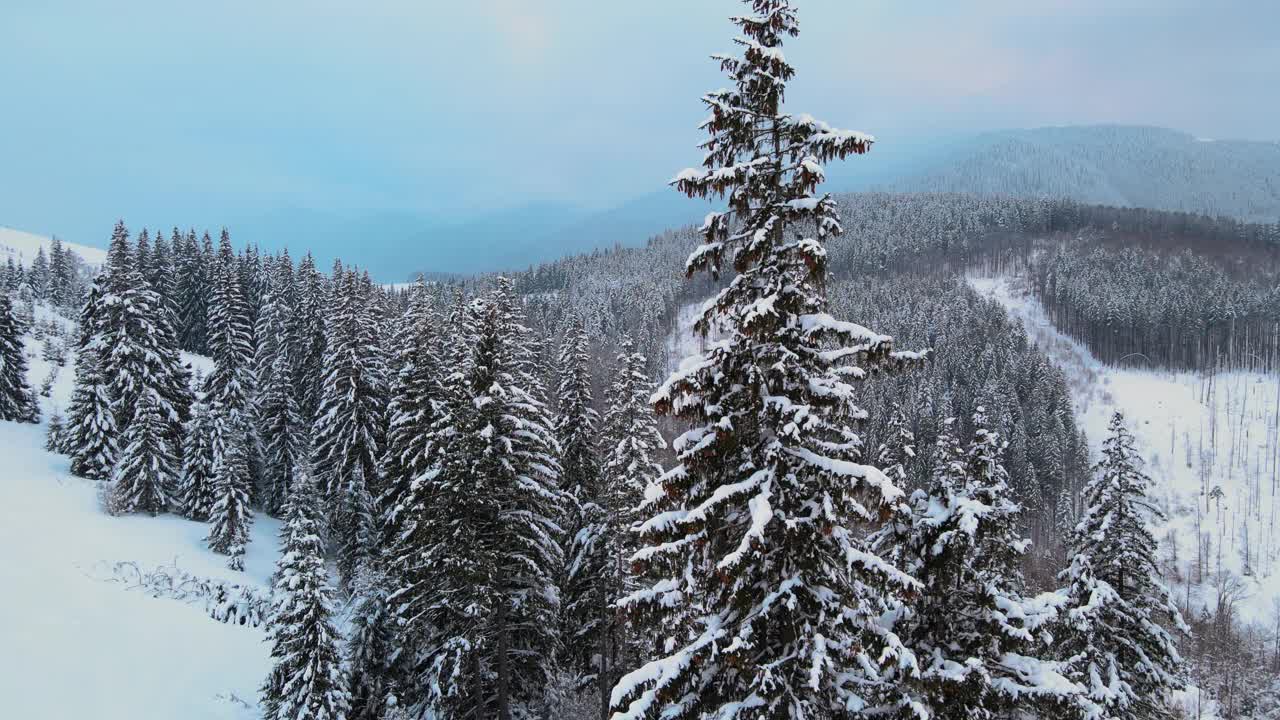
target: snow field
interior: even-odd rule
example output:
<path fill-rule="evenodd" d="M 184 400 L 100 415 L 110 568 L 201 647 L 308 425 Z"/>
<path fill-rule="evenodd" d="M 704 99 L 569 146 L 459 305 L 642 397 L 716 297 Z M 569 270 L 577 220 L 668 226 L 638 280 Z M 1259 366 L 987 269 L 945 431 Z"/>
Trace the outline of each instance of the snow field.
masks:
<path fill-rule="evenodd" d="M 203 605 L 152 596 L 110 578 L 113 563 L 132 560 L 142 569 L 173 565 L 193 575 L 253 584 L 265 590 L 278 553 L 279 522 L 260 514 L 255 517 L 244 574 L 226 569 L 226 559 L 207 550 L 203 541 L 209 526 L 172 515 L 111 517 L 101 511 L 94 482 L 70 475 L 67 458 L 43 450 L 45 426 L 0 422 L 0 625 L 0 695 L 6 698 L 3 716 L 48 720 L 243 719 L 256 717 L 257 690 L 271 665 L 261 629 L 219 623 L 207 615 Z M 55 405 L 64 413 L 74 384 L 74 353 L 68 351 L 68 364 L 60 370 L 50 398 L 41 398 L 44 422 Z M 39 356 L 43 342 L 27 337 L 30 382 L 37 389 L 51 366 Z M 46 317 L 47 309 L 37 308 L 37 319 Z M 207 365 L 207 358 L 186 358 Z"/>
<path fill-rule="evenodd" d="M 1107 367 L 1098 362 L 1084 345 L 1056 331 L 1038 302 L 1018 279 L 969 277 L 970 284 L 983 295 L 995 299 L 1026 326 L 1028 336 L 1066 372 L 1080 421 L 1095 451 L 1106 435 L 1107 422 L 1116 410 L 1123 411 L 1154 483 L 1154 499 L 1168 518 L 1154 528 L 1178 599 L 1193 608 L 1215 607 L 1222 592 L 1232 597 L 1243 620 L 1266 623 L 1272 618 L 1280 596 L 1280 376 L 1253 372 L 1201 373 Z"/>

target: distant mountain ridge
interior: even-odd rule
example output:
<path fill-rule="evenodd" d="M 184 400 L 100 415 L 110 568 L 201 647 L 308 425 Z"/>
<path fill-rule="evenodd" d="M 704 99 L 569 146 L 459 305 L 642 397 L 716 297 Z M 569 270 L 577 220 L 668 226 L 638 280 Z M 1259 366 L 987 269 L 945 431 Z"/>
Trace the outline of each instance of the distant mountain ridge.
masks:
<path fill-rule="evenodd" d="M 1084 202 L 1228 216 L 1252 222 L 1275 222 L 1280 216 L 1280 143 L 1268 142 L 1200 139 L 1186 133 L 1160 127 L 1112 126 L 1057 127 L 984 133 L 962 143 L 924 169 L 886 182 L 884 188 L 899 191 L 958 192 L 1036 197 L 1065 197 Z"/>
<path fill-rule="evenodd" d="M 879 190 L 902 192 L 955 192 L 1033 197 L 1063 197 L 1089 203 L 1224 215 L 1254 222 L 1275 223 L 1280 217 L 1280 143 L 1199 139 L 1187 133 L 1156 127 L 1104 125 L 1055 127 L 929 137 L 884 135 L 869 155 L 829 164 L 825 190 L 834 193 Z M 402 283 L 422 272 L 457 274 L 519 270 L 566 256 L 620 245 L 637 247 L 665 231 L 700 223 L 713 204 L 689 199 L 668 188 L 660 187 L 606 210 L 589 210 L 563 203 L 533 203 L 442 218 L 414 210 L 336 211 L 287 207 L 254 216 L 228 219 L 227 226 L 236 245 L 255 244 L 269 252 L 288 247 L 296 260 L 308 250 L 325 269 L 336 258 L 368 270 L 378 282 Z M 9 253 L 34 257 L 35 246 L 30 240 L 11 241 Z M 80 244 L 78 251 L 91 265 L 106 253 Z M 0 234 L 0 254 L 7 244 Z"/>

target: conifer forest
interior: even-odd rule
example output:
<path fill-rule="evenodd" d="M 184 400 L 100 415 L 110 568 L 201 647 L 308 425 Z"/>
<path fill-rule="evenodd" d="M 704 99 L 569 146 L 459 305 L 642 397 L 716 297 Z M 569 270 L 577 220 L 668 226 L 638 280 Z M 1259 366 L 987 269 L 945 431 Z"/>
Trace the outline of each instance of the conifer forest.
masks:
<path fill-rule="evenodd" d="M 391 278 L 364 255 L 365 236 L 274 244 L 198 216 L 156 226 L 127 215 L 78 244 L 0 228 L 0 495 L 5 597 L 0 603 L 0 689 L 14 718 L 212 718 L 306 720 L 1227 720 L 1280 717 L 1280 144 L 1191 140 L 1155 127 L 1091 126 L 997 133 L 936 154 L 935 164 L 858 188 L 847 173 L 892 150 L 892 139 L 840 128 L 860 117 L 814 118 L 828 88 L 800 84 L 823 65 L 822 43 L 863 42 L 873 27 L 821 28 L 819 0 L 717 0 L 715 35 L 697 34 L 687 64 L 718 89 L 686 96 L 684 78 L 655 83 L 697 135 L 662 149 L 691 167 L 671 167 L 661 201 L 697 212 L 671 221 L 650 201 L 643 237 L 624 243 L 607 233 L 631 222 L 622 210 L 564 224 L 597 239 L 585 247 L 540 230 L 535 212 L 446 229 L 453 246 L 484 248 L 511 222 L 552 250 L 530 263 L 515 248 L 480 272 L 456 272 L 409 253 Z M 520 124 L 518 96 L 496 106 Z"/>

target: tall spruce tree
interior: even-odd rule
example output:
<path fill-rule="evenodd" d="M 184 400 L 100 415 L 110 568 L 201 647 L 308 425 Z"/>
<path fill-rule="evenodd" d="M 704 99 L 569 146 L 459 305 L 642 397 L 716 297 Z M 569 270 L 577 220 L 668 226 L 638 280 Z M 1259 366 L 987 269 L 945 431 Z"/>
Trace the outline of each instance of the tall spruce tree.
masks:
<path fill-rule="evenodd" d="M 257 412 L 263 446 L 263 506 L 269 514 L 279 516 L 283 511 L 294 481 L 293 474 L 295 466 L 309 459 L 309 443 L 294 391 L 294 371 L 288 343 L 282 343 L 276 351 L 272 371 L 262 389 Z"/>
<path fill-rule="evenodd" d="M 253 336 L 249 318 L 249 311 L 240 280 L 239 265 L 230 243 L 229 233 L 224 229 L 221 235 L 214 269 L 213 286 L 209 307 L 208 328 L 209 351 L 215 362 L 215 367 L 206 380 L 206 389 L 212 402 L 218 403 L 227 411 L 234 410 L 242 414 L 248 409 L 253 390 L 252 366 L 253 352 Z"/>
<path fill-rule="evenodd" d="M 1059 600 L 1053 593 L 1037 598 L 1024 598 L 1024 582 L 1019 564 L 1029 542 L 1019 535 L 1018 520 L 1021 509 L 1013 500 L 1002 460 L 1004 445 L 988 427 L 985 410 L 979 406 L 972 423 L 976 429 L 968 449 L 961 448 L 949 420 L 937 442 L 936 462 L 930 483 L 912 494 L 911 528 L 905 533 L 904 569 L 923 584 L 920 592 L 904 606 L 894 630 L 913 650 L 920 663 L 918 678 L 903 678 L 916 688 L 916 702 L 930 717 L 981 720 L 1007 716 L 1018 710 L 1037 709 L 1051 716 L 1069 709 L 1081 688 L 1064 679 L 1057 664 L 1046 658 L 1052 639 L 1047 630 Z"/>
<path fill-rule="evenodd" d="M 349 699 L 339 651 L 340 636 L 332 621 L 334 609 L 321 538 L 322 500 L 309 473 L 301 468 L 296 474 L 288 520 L 284 529 L 284 544 L 274 579 L 268 634 L 274 666 L 262 688 L 262 706 L 264 720 L 345 720 L 348 716 Z"/>
<path fill-rule="evenodd" d="M 177 482 L 176 460 L 170 446 L 167 424 L 161 414 L 161 404 L 150 391 L 141 397 L 133 420 L 123 433 L 123 446 L 112 479 L 111 509 L 113 514 L 146 513 L 152 516 L 167 510 L 173 498 Z"/>
<path fill-rule="evenodd" d="M 303 422 L 310 428 L 316 421 L 321 401 L 321 392 L 324 376 L 325 334 L 325 287 L 324 278 L 317 270 L 312 256 L 308 252 L 299 263 L 296 274 L 296 311 L 294 315 L 292 333 L 297 343 L 297 351 L 294 355 L 297 383 L 295 390 Z M 334 283 L 341 278 L 334 277 Z"/>
<path fill-rule="evenodd" d="M 206 521 L 211 517 L 216 499 L 214 481 L 214 436 L 216 429 L 212 412 L 202 394 L 193 405 L 191 418 L 186 427 L 181 475 L 178 494 L 178 505 L 183 516 L 193 520 Z"/>
<path fill-rule="evenodd" d="M 117 443 L 117 432 L 114 409 L 106 381 L 102 376 L 95 351 L 89 346 L 78 353 L 76 363 L 76 382 L 69 410 L 67 450 L 71 458 L 70 469 L 76 475 L 95 480 L 108 480 L 115 462 Z"/>
<path fill-rule="evenodd" d="M 597 450 L 599 417 L 593 406 L 590 369 L 591 359 L 589 340 L 580 317 L 572 313 L 561 344 L 557 363 L 559 375 L 556 400 L 557 406 L 556 430 L 562 453 L 562 487 L 576 498 L 586 499 L 595 495 L 598 470 Z"/>
<path fill-rule="evenodd" d="M 1184 686 L 1184 665 L 1171 636 L 1161 623 L 1165 622 L 1184 632 L 1190 632 L 1167 588 L 1160 581 L 1156 557 L 1157 543 L 1148 523 L 1162 515 L 1146 497 L 1151 481 L 1139 468 L 1140 460 L 1122 414 L 1117 412 L 1110 421 L 1109 436 L 1103 443 L 1103 456 L 1084 490 L 1084 511 L 1071 537 L 1073 556 L 1069 568 L 1062 573 L 1068 600 L 1065 619 L 1058 631 L 1059 655 L 1066 660 L 1070 678 L 1084 686 L 1086 711 L 1092 718 L 1127 720 L 1167 716 L 1166 693 Z"/>
<path fill-rule="evenodd" d="M 213 477 L 214 503 L 210 510 L 211 527 L 206 540 L 211 551 L 229 556 L 228 566 L 235 570 L 244 570 L 243 559 L 249 539 L 249 532 L 253 517 L 250 505 L 250 489 L 253 483 L 249 459 L 247 422 L 239 410 L 214 404 L 215 427 Z"/>
<path fill-rule="evenodd" d="M 191 352 L 204 355 L 209 354 L 208 333 L 208 308 L 211 292 L 208 265 L 214 258 L 205 252 L 197 241 L 194 228 L 182 239 L 180 252 L 175 241 L 176 268 L 175 297 L 178 318 L 177 325 L 181 348 Z M 205 247 L 212 245 L 207 233 L 204 237 Z"/>
<path fill-rule="evenodd" d="M 415 483 L 434 463 L 436 447 L 435 434 L 445 412 L 444 366 L 440 360 L 439 341 L 440 323 L 425 282 L 420 275 L 410 291 L 409 306 L 401 318 L 395 337 L 395 374 L 389 394 L 387 443 L 379 470 L 381 487 L 377 508 L 382 547 L 389 549 L 404 531 L 410 506 L 427 499 L 414 496 Z"/>
<path fill-rule="evenodd" d="M 313 465 L 322 490 L 331 503 L 331 539 L 339 544 L 339 555 L 348 556 L 364 551 L 356 545 L 359 529 L 346 524 L 346 520 L 359 516 L 348 503 L 360 495 L 353 486 L 357 465 L 363 479 L 376 477 L 377 465 L 385 436 L 385 372 L 380 349 L 376 344 L 367 290 L 353 272 L 345 271 L 334 282 L 333 301 L 326 328 L 326 345 L 321 403 L 313 432 Z M 343 577 L 344 588 L 352 578 Z"/>
<path fill-rule="evenodd" d="M 599 696 L 601 720 L 607 720 L 610 694 L 615 681 L 635 660 L 636 642 L 614 605 L 636 586 L 629 576 L 629 558 L 636 549 L 632 528 L 640 519 L 636 510 L 642 503 L 644 490 L 663 473 L 654 456 L 666 447 L 647 402 L 654 389 L 645 372 L 646 358 L 635 350 L 631 339 L 623 338 L 614 378 L 609 389 L 609 402 L 599 448 L 601 462 L 595 494 L 581 503 L 582 526 L 570 543 L 565 600 L 567 656 L 580 687 L 593 686 Z"/>
<path fill-rule="evenodd" d="M 64 247 L 59 237 L 54 236 L 52 240 L 50 259 L 50 281 L 49 298 L 56 307 L 71 309 L 76 300 L 75 293 L 75 270 L 74 259 Z"/>
<path fill-rule="evenodd" d="M 38 247 L 36 256 L 33 261 L 28 276 L 35 299 L 43 300 L 49 298 L 50 279 L 51 275 L 49 261 L 42 245 Z"/>
<path fill-rule="evenodd" d="M 646 492 L 647 521 L 639 527 L 646 546 L 633 556 L 646 583 L 620 604 L 670 640 L 656 646 L 653 659 L 620 680 L 612 696 L 617 718 L 812 718 L 900 707 L 906 702 L 895 679 L 915 658 L 880 622 L 896 590 L 914 590 L 919 584 L 872 553 L 856 524 L 874 522 L 881 511 L 900 501 L 902 493 L 880 470 L 858 463 L 862 441 L 847 424 L 866 414 L 854 405 L 857 379 L 915 361 L 916 354 L 893 352 L 893 339 L 827 315 L 825 240 L 841 231 L 833 199 L 813 194 L 823 178 L 822 162 L 869 150 L 872 138 L 781 111 L 786 83 L 795 74 L 780 50 L 784 38 L 799 33 L 795 13 L 786 0 L 751 0 L 747 14 L 731 19 L 741 31 L 741 55 L 716 57 L 733 86 L 703 96 L 710 110 L 703 168 L 683 170 L 672 183 L 690 197 L 727 196 L 729 211 L 707 216 L 704 243 L 689 256 L 686 271 L 719 274 L 729 262 L 736 276 L 709 301 L 695 326 L 700 333 L 719 333 L 702 354 L 686 359 L 653 396 L 657 412 L 686 420 L 694 426 L 674 442 L 679 463 Z"/>
<path fill-rule="evenodd" d="M 27 380 L 27 363 L 23 348 L 22 329 L 14 312 L 8 293 L 0 293 L 0 420 L 33 423 L 39 421 L 39 406 Z"/>
<path fill-rule="evenodd" d="M 528 389 L 534 381 L 520 368 L 528 331 L 520 322 L 521 314 L 504 281 L 491 295 L 471 307 L 475 336 L 471 362 L 451 396 L 449 426 L 438 464 L 420 480 L 432 502 L 414 508 L 419 514 L 392 564 L 402 584 L 389 600 L 407 632 L 424 651 L 418 703 L 442 716 L 527 716 L 542 704 L 553 671 L 558 607 L 554 576 L 563 561 L 556 515 L 565 497 L 557 489 L 557 448 L 547 411 Z"/>

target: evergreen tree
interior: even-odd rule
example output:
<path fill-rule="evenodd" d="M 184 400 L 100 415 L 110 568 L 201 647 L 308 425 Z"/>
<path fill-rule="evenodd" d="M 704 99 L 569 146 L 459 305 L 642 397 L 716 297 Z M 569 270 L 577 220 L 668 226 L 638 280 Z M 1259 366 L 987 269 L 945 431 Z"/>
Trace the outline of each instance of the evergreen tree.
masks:
<path fill-rule="evenodd" d="M 67 447 L 71 460 L 70 468 L 72 473 L 89 479 L 106 480 L 110 477 L 116 455 L 117 431 L 113 404 L 97 361 L 97 355 L 91 347 L 79 352 L 76 363 L 76 382 L 70 406 L 68 423 L 69 437 Z"/>
<path fill-rule="evenodd" d="M 215 362 L 215 368 L 205 382 L 211 402 L 220 404 L 228 411 L 246 412 L 252 392 L 252 378 L 253 338 L 249 318 L 249 310 L 241 287 L 238 264 L 230 243 L 229 233 L 224 229 L 221 235 L 217 257 L 214 267 L 213 290 L 209 306 L 208 329 L 209 351 Z"/>
<path fill-rule="evenodd" d="M 275 664 L 262 689 L 262 703 L 265 720 L 343 720 L 348 717 L 349 697 L 339 655 L 339 634 L 333 624 L 333 602 L 324 560 L 320 529 L 322 501 L 309 474 L 300 468 L 294 486 L 282 553 L 275 572 L 268 635 Z"/>
<path fill-rule="evenodd" d="M 34 394 L 27 380 L 27 364 L 22 336 L 22 328 L 14 313 L 9 294 L 0 293 L 0 420 L 33 423 L 39 421 L 39 407 Z"/>
<path fill-rule="evenodd" d="M 205 521 L 211 517 L 216 499 L 214 481 L 214 452 L 213 448 L 215 423 L 207 401 L 201 396 L 193 406 L 190 420 L 186 428 L 184 449 L 178 501 L 182 515 L 192 520 Z"/>
<path fill-rule="evenodd" d="M 72 256 L 64 247 L 60 239 L 54 235 L 52 242 L 50 257 L 49 299 L 58 307 L 65 308 L 71 308 L 75 301 L 75 269 Z"/>
<path fill-rule="evenodd" d="M 1059 651 L 1069 667 L 1068 676 L 1085 688 L 1085 703 L 1090 717 L 1121 720 L 1167 716 L 1165 694 L 1184 685 L 1184 665 L 1172 638 L 1160 623 L 1161 616 L 1183 632 L 1189 632 L 1171 595 L 1160 581 L 1156 558 L 1157 542 L 1149 528 L 1150 520 L 1162 517 L 1146 496 L 1151 481 L 1139 468 L 1140 459 L 1121 413 L 1117 412 L 1110 421 L 1110 434 L 1103 444 L 1103 456 L 1084 490 L 1085 510 L 1070 539 L 1074 557 L 1061 576 L 1066 582 L 1067 611 L 1058 633 Z"/>
<path fill-rule="evenodd" d="M 317 270 L 312 256 L 308 253 L 299 264 L 296 275 L 296 312 L 293 317 L 292 334 L 298 345 L 298 352 L 293 355 L 296 368 L 298 404 L 303 422 L 309 427 L 316 422 L 321 402 L 321 390 L 325 376 L 324 363 L 326 342 L 325 331 L 325 290 L 323 277 Z M 339 281 L 340 277 L 334 277 L 335 284 Z"/>
<path fill-rule="evenodd" d="M 358 571 L 370 564 L 376 551 L 373 498 L 366 482 L 362 466 L 358 463 L 352 466 L 350 480 L 341 484 L 338 517 L 335 525 L 337 533 L 338 553 L 337 565 L 342 589 L 349 594 L 353 594 Z"/>
<path fill-rule="evenodd" d="M 354 273 L 345 271 L 335 282 L 333 302 L 327 325 L 322 401 L 314 429 L 313 464 L 323 491 L 333 504 L 331 521 L 334 539 L 347 543 L 354 543 L 358 530 L 343 525 L 344 521 L 357 516 L 356 509 L 345 504 L 359 495 L 353 487 L 357 465 L 362 479 L 376 477 L 377 463 L 384 439 L 385 393 L 383 360 L 374 338 L 367 294 Z M 349 546 L 338 550 L 344 556 L 360 552 L 359 548 Z M 350 582 L 351 577 L 344 577 L 344 584 Z"/>
<path fill-rule="evenodd" d="M 974 420 L 975 436 L 967 451 L 960 446 L 948 423 L 938 441 L 935 469 L 927 487 L 917 490 L 910 499 L 914 510 L 904 547 L 905 569 L 923 584 L 920 593 L 904 607 L 895 631 L 913 650 L 920 663 L 916 701 L 932 718 L 983 719 L 1001 717 L 1038 706 L 1042 711 L 1061 711 L 1081 689 L 1066 681 L 1056 664 L 1040 657 L 1052 641 L 1045 628 L 1054 617 L 1055 596 L 1029 599 L 1023 597 L 1024 584 L 1019 563 L 1029 543 L 1018 534 L 1019 506 L 1011 499 L 998 436 L 988 430 L 984 408 L 978 407 Z"/>
<path fill-rule="evenodd" d="M 581 686 L 594 685 L 599 697 L 602 720 L 607 720 L 610 692 L 621 671 L 634 661 L 634 640 L 628 636 L 624 618 L 615 611 L 615 603 L 635 587 L 629 576 L 629 558 L 636 549 L 631 528 L 640 520 L 635 510 L 641 505 L 644 490 L 663 473 L 653 456 L 666 447 L 647 402 L 654 389 L 644 371 L 646 361 L 627 337 L 623 339 L 615 376 L 609 391 L 610 406 L 605 418 L 600 449 L 601 464 L 596 494 L 581 504 L 582 527 L 572 539 L 566 586 L 567 654 Z"/>
<path fill-rule="evenodd" d="M 167 437 L 167 426 L 160 414 L 160 404 L 152 393 L 146 393 L 141 398 L 134 418 L 123 435 L 123 447 L 113 475 L 111 503 L 113 514 L 146 513 L 154 516 L 168 508 L 174 493 L 176 482 L 176 462 Z"/>
<path fill-rule="evenodd" d="M 64 453 L 66 441 L 65 435 L 64 422 L 60 413 L 55 409 L 49 419 L 46 431 L 46 436 L 45 449 L 50 452 L 59 453 Z"/>
<path fill-rule="evenodd" d="M 398 646 L 393 620 L 388 611 L 388 580 L 377 568 L 375 563 L 365 563 L 357 573 L 352 594 L 356 599 L 347 646 L 346 661 L 349 677 L 347 686 L 350 694 L 350 720 L 381 720 L 399 704 L 398 668 L 407 654 L 406 649 Z"/>
<path fill-rule="evenodd" d="M 29 280 L 35 298 L 41 300 L 48 299 L 50 291 L 51 273 L 49 261 L 44 251 L 43 246 L 39 246 L 36 255 L 29 272 Z"/>
<path fill-rule="evenodd" d="M 729 211 L 708 215 L 704 243 L 688 257 L 687 272 L 708 271 L 716 277 L 729 262 L 736 276 L 707 303 L 695 326 L 704 336 L 714 328 L 720 335 L 702 354 L 687 359 L 653 396 L 657 412 L 685 419 L 694 426 L 674 442 L 679 464 L 645 492 L 648 520 L 639 527 L 646 546 L 633 556 L 646 582 L 620 604 L 669 640 L 656 646 L 654 659 L 622 678 L 613 692 L 615 718 L 807 718 L 886 711 L 904 704 L 898 677 L 915 665 L 911 652 L 881 626 L 895 590 L 913 590 L 917 583 L 873 554 L 856 523 L 868 523 L 901 499 L 901 492 L 881 471 L 859 463 L 861 440 L 846 423 L 863 416 L 852 383 L 873 371 L 889 370 L 915 360 L 915 354 L 894 353 L 892 339 L 827 315 L 825 240 L 842 230 L 832 198 L 813 194 L 823 177 L 822 162 L 869 150 L 871 138 L 781 110 L 785 85 L 794 73 L 781 52 L 783 38 L 798 34 L 795 13 L 786 0 L 751 0 L 748 13 L 732 20 L 741 30 L 742 55 L 717 57 L 734 87 L 708 93 L 704 168 L 683 170 L 672 183 L 689 197 L 728 196 Z"/>
<path fill-rule="evenodd" d="M 591 357 L 588 338 L 580 318 L 572 314 L 561 345 L 558 362 L 560 376 L 557 391 L 557 408 L 556 430 L 562 453 L 562 487 L 576 498 L 585 499 L 595 496 L 598 460 L 596 456 L 598 415 L 593 407 L 590 370 Z"/>
<path fill-rule="evenodd" d="M 208 307 L 211 291 L 209 278 L 207 273 L 208 263 L 213 260 L 212 253 L 202 251 L 201 245 L 197 243 L 195 231 L 191 230 L 182 241 L 180 252 L 175 241 L 176 266 L 175 299 L 178 316 L 177 326 L 181 347 L 190 352 L 205 355 L 209 354 L 208 335 Z M 208 234 L 204 236 L 204 247 L 212 246 Z"/>
<path fill-rule="evenodd" d="M 528 331 L 519 322 L 521 315 L 504 282 L 485 300 L 472 306 L 477 338 L 464 378 L 451 394 L 448 430 L 438 465 L 418 481 L 431 487 L 423 491 L 432 502 L 413 508 L 419 513 L 391 565 L 402 585 L 389 599 L 415 646 L 424 649 L 422 674 L 417 683 L 427 710 L 446 716 L 497 714 L 500 719 L 527 715 L 541 704 L 552 674 L 558 604 L 553 579 L 564 558 L 557 543 L 556 510 L 565 497 L 557 490 L 556 445 L 546 410 L 527 389 L 532 381 L 519 367 Z"/>
<path fill-rule="evenodd" d="M 293 370 L 288 343 L 281 343 L 275 354 L 272 370 L 262 390 L 257 413 L 260 425 L 259 433 L 263 443 L 264 508 L 270 514 L 279 516 L 283 511 L 293 483 L 293 470 L 299 463 L 308 460 L 309 445 L 294 393 Z"/>
<path fill-rule="evenodd" d="M 243 559 L 253 515 L 249 505 L 252 478 L 248 455 L 246 422 L 238 409 L 215 406 L 215 426 L 214 457 L 212 482 L 215 500 L 210 513 L 211 528 L 207 540 L 210 550 L 229 556 L 229 568 L 243 571 Z"/>
<path fill-rule="evenodd" d="M 446 392 L 443 381 L 444 367 L 440 359 L 438 338 L 439 320 L 423 279 L 420 275 L 410 292 L 409 306 L 401 319 L 393 346 L 397 349 L 396 372 L 389 395 L 387 445 L 380 467 L 381 492 L 378 498 L 378 519 L 381 532 L 381 547 L 390 548 L 404 531 L 411 505 L 428 500 L 414 496 L 415 483 L 434 463 L 435 434 L 445 411 Z"/>
<path fill-rule="evenodd" d="M 143 395 L 150 393 L 159 405 L 158 414 L 165 424 L 170 447 L 176 447 L 181 441 L 183 424 L 188 417 L 191 400 L 189 378 L 178 353 L 176 340 L 158 295 L 151 290 L 138 267 L 137 258 L 151 255 L 144 238 L 140 238 L 139 255 L 133 256 L 127 243 L 128 233 L 121 222 L 114 231 L 103 286 L 105 290 L 98 301 L 93 340 L 102 374 L 106 378 L 116 414 L 116 427 L 122 431 L 128 427 Z"/>

